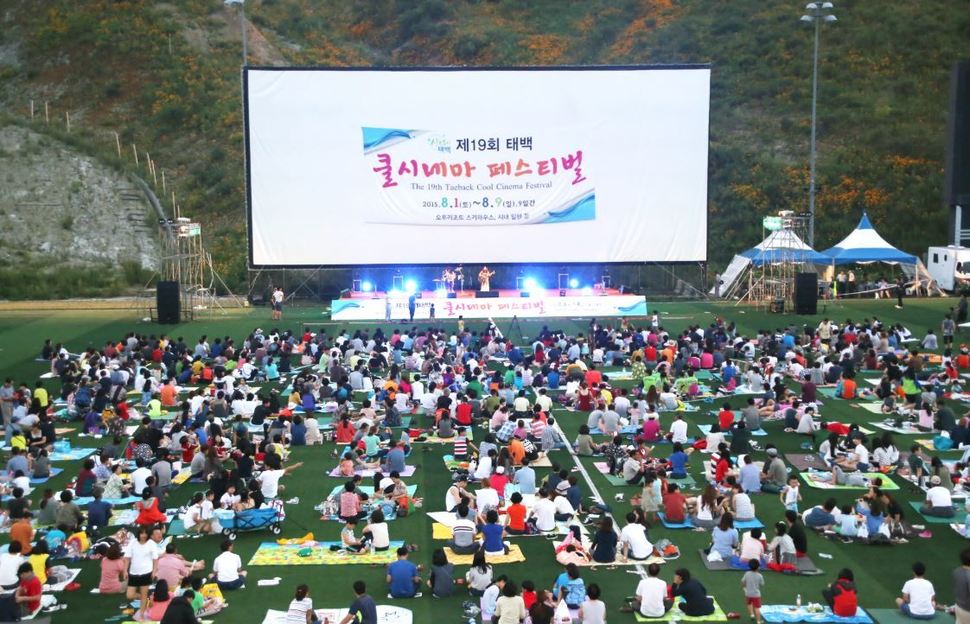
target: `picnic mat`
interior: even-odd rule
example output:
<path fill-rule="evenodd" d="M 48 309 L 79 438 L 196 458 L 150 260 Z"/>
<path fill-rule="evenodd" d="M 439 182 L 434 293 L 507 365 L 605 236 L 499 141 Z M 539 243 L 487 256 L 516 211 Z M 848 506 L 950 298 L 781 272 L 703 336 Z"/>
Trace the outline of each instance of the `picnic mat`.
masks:
<path fill-rule="evenodd" d="M 620 435 L 635 435 L 641 432 L 641 428 L 634 425 L 627 425 L 619 428 L 617 433 Z M 598 427 L 594 429 L 590 429 L 589 433 L 592 435 L 608 435 L 613 436 L 614 434 L 609 433 Z"/>
<path fill-rule="evenodd" d="M 139 496 L 129 496 L 119 499 L 103 498 L 102 500 L 114 506 L 118 506 L 134 504 L 134 503 L 143 499 Z M 94 501 L 94 496 L 89 497 L 78 497 L 73 500 L 74 503 L 81 507 L 85 506 Z"/>
<path fill-rule="evenodd" d="M 909 505 L 918 512 L 927 523 L 934 524 L 941 524 L 962 523 L 966 521 L 967 512 L 961 508 L 954 508 L 954 515 L 950 517 L 929 516 L 921 513 L 920 509 L 924 502 L 910 501 Z"/>
<path fill-rule="evenodd" d="M 491 564 L 504 564 L 522 562 L 527 561 L 518 544 L 512 544 L 508 554 L 500 555 L 486 555 L 487 562 Z M 456 565 L 471 565 L 473 561 L 473 554 L 461 555 L 455 553 L 449 548 L 444 548 L 449 563 Z"/>
<path fill-rule="evenodd" d="M 914 442 L 918 444 L 931 451 L 937 452 L 934 442 L 932 438 L 925 439 L 915 439 Z M 954 448 L 938 451 L 941 452 L 945 452 L 952 451 L 961 452 L 963 449 Z"/>
<path fill-rule="evenodd" d="M 355 471 L 355 474 L 365 478 L 372 478 L 377 473 L 386 474 L 385 472 L 375 469 L 364 469 L 362 470 Z M 411 477 L 415 472 L 416 468 L 415 466 L 407 465 L 403 473 L 400 474 L 401 477 Z M 340 472 L 339 467 L 334 467 L 327 475 L 331 477 L 350 479 L 345 475 L 341 475 Z M 390 473 L 386 472 L 388 476 Z"/>
<path fill-rule="evenodd" d="M 54 450 L 49 456 L 49 461 L 74 461 L 85 458 L 97 451 L 95 448 L 72 448 L 66 452 Z"/>
<path fill-rule="evenodd" d="M 867 611 L 873 619 L 880 624 L 912 624 L 915 622 L 954 622 L 953 616 L 942 612 L 938 612 L 932 617 L 926 619 L 922 618 L 918 620 L 905 616 L 902 612 L 897 609 L 875 609 L 871 608 Z"/>
<path fill-rule="evenodd" d="M 873 620 L 860 606 L 854 617 L 840 617 L 833 614 L 830 608 L 826 607 L 822 613 L 811 613 L 803 608 L 799 609 L 792 605 L 763 605 L 761 611 L 764 622 L 781 623 L 805 622 L 811 623 L 862 624 L 873 624 Z"/>
<path fill-rule="evenodd" d="M 186 468 L 181 470 L 177 474 L 173 476 L 171 481 L 172 485 L 181 485 L 188 481 L 191 476 L 191 468 Z"/>
<path fill-rule="evenodd" d="M 801 471 L 813 470 L 827 471 L 831 468 L 816 454 L 802 454 L 790 453 L 784 455 L 784 459 L 795 468 Z"/>
<path fill-rule="evenodd" d="M 187 535 L 187 531 L 185 527 L 182 519 L 176 518 L 171 521 L 167 529 L 166 535 L 176 537 Z"/>
<path fill-rule="evenodd" d="M 665 528 L 674 529 L 692 529 L 697 528 L 693 524 L 691 518 L 687 517 L 684 522 L 677 523 L 668 521 L 662 512 L 657 513 Z M 734 520 L 734 527 L 737 529 L 743 529 L 764 528 L 765 525 L 757 518 L 743 521 Z"/>
<path fill-rule="evenodd" d="M 47 477 L 38 478 L 32 477 L 30 479 L 30 485 L 35 486 L 40 485 L 46 483 L 49 479 L 62 473 L 65 469 L 52 467 L 50 469 L 50 475 Z"/>
<path fill-rule="evenodd" d="M 708 424 L 698 424 L 697 426 L 704 435 L 706 436 L 710 433 L 712 425 Z M 749 431 L 750 435 L 757 437 L 768 436 L 767 432 L 763 429 L 758 429 Z M 726 437 L 730 437 L 731 433 L 729 432 L 724 432 Z"/>
<path fill-rule="evenodd" d="M 317 421 L 321 430 L 328 430 L 332 429 L 334 425 L 332 417 L 323 416 L 325 417 L 317 417 Z M 401 416 L 401 424 L 391 428 L 410 428 L 413 417 L 411 416 Z"/>
<path fill-rule="evenodd" d="M 743 572 L 747 570 L 747 567 L 743 568 L 732 566 L 730 561 L 725 560 L 719 561 L 709 561 L 703 549 L 697 549 L 703 563 L 708 570 L 713 571 L 732 571 Z M 796 558 L 796 568 L 798 574 L 814 575 L 818 572 L 818 568 L 808 556 Z M 767 568 L 762 568 L 762 572 Z"/>
<path fill-rule="evenodd" d="M 675 600 L 674 606 L 663 616 L 658 618 L 649 618 L 642 615 L 639 611 L 635 611 L 634 615 L 637 622 L 645 623 L 658 622 L 709 622 L 718 621 L 722 622 L 727 621 L 726 614 L 714 598 L 711 596 L 714 601 L 714 612 L 706 616 L 687 616 L 678 608 L 679 600 Z"/>
<path fill-rule="evenodd" d="M 613 475 L 609 473 L 608 462 L 594 462 L 593 465 L 602 476 L 613 486 L 630 486 L 620 475 Z"/>
<path fill-rule="evenodd" d="M 75 581 L 81 570 L 80 568 L 69 568 L 70 576 L 69 578 L 59 583 L 53 584 L 45 584 L 43 587 L 44 591 L 51 592 L 57 592 L 64 591 L 69 584 Z"/>
<path fill-rule="evenodd" d="M 820 473 L 813 471 L 799 472 L 799 477 L 810 487 L 819 489 L 836 490 L 864 490 L 869 488 L 866 486 L 862 486 L 834 485 L 816 480 Z M 882 482 L 881 489 L 889 491 L 892 490 L 899 490 L 900 486 L 890 479 L 887 475 L 877 472 L 867 472 L 862 475 L 870 481 L 877 478 Z M 830 474 L 825 472 L 826 478 L 829 478 Z"/>
<path fill-rule="evenodd" d="M 908 427 L 897 427 L 890 423 L 882 422 L 874 422 L 869 424 L 879 429 L 903 435 L 931 434 L 935 431 L 927 431 L 918 429 L 914 426 Z"/>
<path fill-rule="evenodd" d="M 115 510 L 109 520 L 109 526 L 121 526 L 134 524 L 138 514 L 137 510 L 133 509 L 127 509 L 123 510 Z"/>
<path fill-rule="evenodd" d="M 301 544 L 285 545 L 280 545 L 274 542 L 262 542 L 248 563 L 249 566 L 341 565 L 349 564 L 387 564 L 397 560 L 396 549 L 404 545 L 404 541 L 391 541 L 389 550 L 381 552 L 353 554 L 330 550 L 331 545 L 340 545 L 340 541 L 314 542 L 314 546 L 305 547 Z M 306 551 L 305 557 L 300 555 L 300 551 Z"/>
<path fill-rule="evenodd" d="M 410 610 L 390 605 L 377 605 L 377 624 L 413 624 L 413 615 Z M 328 621 L 333 624 L 343 621 L 349 612 L 348 608 L 324 608 L 314 610 L 319 622 Z M 287 624 L 287 611 L 269 609 L 261 624 Z M 202 620 L 203 624 L 209 621 Z"/>

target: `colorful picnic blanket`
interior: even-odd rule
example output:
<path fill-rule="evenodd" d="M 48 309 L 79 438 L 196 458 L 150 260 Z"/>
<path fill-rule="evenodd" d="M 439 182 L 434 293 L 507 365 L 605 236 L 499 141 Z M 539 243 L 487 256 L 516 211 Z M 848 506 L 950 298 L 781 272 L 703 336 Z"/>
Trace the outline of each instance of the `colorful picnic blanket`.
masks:
<path fill-rule="evenodd" d="M 391 541 L 389 550 L 371 553 L 367 551 L 359 554 L 352 554 L 341 551 L 331 551 L 330 546 L 334 545 L 339 546 L 341 542 L 313 542 L 313 546 L 293 545 L 280 545 L 274 542 L 262 542 L 248 563 L 249 566 L 287 566 L 320 565 L 375 564 L 387 564 L 396 560 L 396 549 L 404 545 L 404 541 Z"/>
<path fill-rule="evenodd" d="M 804 607 L 798 608 L 793 605 L 764 605 L 761 610 L 764 621 L 775 623 L 793 623 L 797 622 L 820 623 L 853 624 L 874 624 L 872 619 L 861 606 L 854 617 L 840 617 L 833 614 L 830 608 L 826 607 L 819 613 L 810 612 Z"/>
<path fill-rule="evenodd" d="M 811 470 L 799 472 L 799 477 L 810 487 L 821 489 L 858 490 L 863 490 L 868 488 L 868 486 L 835 485 L 821 481 L 830 477 L 832 473 Z M 880 489 L 887 490 L 899 490 L 900 486 L 895 483 L 889 476 L 878 472 L 867 472 L 862 475 L 868 480 L 880 479 L 882 484 Z"/>

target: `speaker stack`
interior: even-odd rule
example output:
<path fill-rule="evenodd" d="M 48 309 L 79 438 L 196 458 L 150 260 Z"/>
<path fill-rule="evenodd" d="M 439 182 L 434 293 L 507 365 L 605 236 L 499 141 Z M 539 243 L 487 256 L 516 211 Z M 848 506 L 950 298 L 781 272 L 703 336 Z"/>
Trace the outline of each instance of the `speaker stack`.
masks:
<path fill-rule="evenodd" d="M 804 272 L 796 274 L 794 297 L 795 313 L 801 315 L 813 315 L 817 314 L 818 289 L 818 275 L 814 272 Z"/>
<path fill-rule="evenodd" d="M 156 292 L 156 307 L 159 324 L 179 324 L 181 321 L 180 314 L 181 310 L 180 301 L 180 290 L 179 283 L 175 281 L 161 281 L 157 283 Z"/>

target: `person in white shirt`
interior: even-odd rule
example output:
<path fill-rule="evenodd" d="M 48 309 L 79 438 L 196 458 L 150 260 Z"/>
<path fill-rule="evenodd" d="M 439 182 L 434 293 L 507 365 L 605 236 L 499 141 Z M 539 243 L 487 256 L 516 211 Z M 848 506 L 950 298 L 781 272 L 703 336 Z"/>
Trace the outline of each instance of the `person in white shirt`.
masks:
<path fill-rule="evenodd" d="M 290 603 L 284 622 L 286 624 L 311 624 L 318 620 L 314 612 L 312 599 L 309 596 L 309 587 L 305 584 L 301 584 L 296 587 L 294 598 Z"/>
<path fill-rule="evenodd" d="M 21 543 L 16 541 L 10 543 L 0 556 L 0 589 L 7 591 L 14 590 L 19 586 L 19 581 L 18 568 L 25 560 L 21 553 L 22 549 Z"/>
<path fill-rule="evenodd" d="M 303 462 L 299 462 L 284 469 L 272 470 L 264 470 L 256 479 L 260 483 L 262 495 L 267 499 L 274 499 L 286 488 L 278 483 L 284 475 L 288 474 L 303 465 Z"/>
<path fill-rule="evenodd" d="M 675 416 L 675 420 L 671 423 L 670 428 L 671 442 L 684 444 L 688 442 L 688 438 L 687 434 L 688 430 L 688 423 L 683 418 L 683 414 L 678 412 Z"/>
<path fill-rule="evenodd" d="M 160 554 L 156 544 L 149 539 L 149 529 L 143 526 L 137 529 L 136 539 L 128 541 L 124 553 L 124 558 L 128 565 L 128 586 L 126 595 L 129 600 L 140 599 L 140 606 L 133 619 L 137 621 L 143 619 L 148 606 L 149 587 L 156 568 L 156 563 Z"/>
<path fill-rule="evenodd" d="M 213 561 L 213 572 L 210 576 L 210 580 L 214 580 L 222 591 L 239 589 L 245 587 L 245 581 L 247 573 L 243 568 L 240 557 L 233 552 L 234 541 L 227 539 L 221 545 L 222 553 Z"/>
<path fill-rule="evenodd" d="M 649 541 L 646 534 L 646 528 L 641 524 L 637 522 L 636 513 L 630 512 L 626 515 L 627 525 L 620 531 L 619 539 L 623 556 L 628 559 L 639 560 L 644 560 L 651 556 L 653 552 L 653 546 Z"/>
<path fill-rule="evenodd" d="M 186 531 L 190 533 L 208 534 L 212 532 L 211 522 L 204 519 L 203 506 L 206 497 L 200 492 L 198 492 L 193 495 L 190 505 L 182 516 L 183 525 Z"/>
<path fill-rule="evenodd" d="M 921 506 L 920 511 L 923 515 L 941 517 L 953 517 L 955 513 L 952 502 L 951 492 L 941 484 L 941 478 L 937 475 L 933 475 L 930 479 L 930 487 L 926 493 L 926 502 Z"/>
<path fill-rule="evenodd" d="M 896 603 L 901 612 L 908 617 L 915 619 L 930 619 L 936 614 L 935 588 L 931 582 L 923 578 L 926 570 L 925 565 L 921 562 L 915 562 L 912 566 L 913 578 L 907 581 L 902 588 L 902 596 L 896 599 Z"/>
<path fill-rule="evenodd" d="M 658 577 L 661 567 L 654 562 L 647 567 L 648 577 L 640 581 L 636 589 L 635 597 L 629 611 L 638 610 L 641 615 L 648 618 L 662 618 L 672 607 L 673 601 L 667 598 L 667 583 Z"/>
<path fill-rule="evenodd" d="M 498 510 L 500 505 L 500 498 L 498 493 L 495 489 L 491 487 L 489 479 L 483 479 L 481 483 L 481 488 L 477 490 L 475 494 L 476 502 L 476 509 L 481 520 L 483 524 L 485 515 L 489 510 Z"/>
<path fill-rule="evenodd" d="M 152 476 L 152 470 L 141 464 L 141 460 L 138 460 L 139 466 L 130 475 L 132 483 L 132 490 L 136 495 L 140 495 L 147 486 L 147 478 Z"/>
<path fill-rule="evenodd" d="M 531 511 L 531 518 L 534 519 L 536 527 L 540 532 L 549 532 L 556 529 L 556 521 L 555 517 L 556 511 L 556 506 L 554 502 L 548 498 L 548 493 L 542 488 L 537 495 L 537 499 Z"/>
<path fill-rule="evenodd" d="M 555 509 L 555 519 L 558 521 L 571 521 L 576 514 L 576 511 L 567 498 L 563 495 L 557 495 L 553 501 Z"/>

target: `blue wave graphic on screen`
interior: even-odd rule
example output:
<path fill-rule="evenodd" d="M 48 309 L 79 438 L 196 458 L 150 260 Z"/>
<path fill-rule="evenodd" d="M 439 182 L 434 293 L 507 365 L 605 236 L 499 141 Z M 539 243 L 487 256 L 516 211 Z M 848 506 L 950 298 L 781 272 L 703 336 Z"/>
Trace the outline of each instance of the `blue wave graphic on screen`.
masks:
<path fill-rule="evenodd" d="M 363 146 L 365 150 L 369 150 L 396 139 L 408 139 L 413 138 L 410 130 L 386 128 L 378 128 L 362 127 L 363 141 Z"/>
<path fill-rule="evenodd" d="M 625 315 L 646 315 L 647 311 L 647 306 L 645 301 L 641 301 L 629 306 L 618 306 L 617 311 Z"/>
<path fill-rule="evenodd" d="M 360 304 L 353 301 L 333 301 L 331 308 L 331 314 L 334 315 L 348 309 L 361 308 Z"/>
<path fill-rule="evenodd" d="M 549 212 L 547 217 L 542 222 L 547 223 L 579 221 L 595 219 L 595 192 L 591 193 L 581 198 L 574 203 L 561 210 Z"/>

